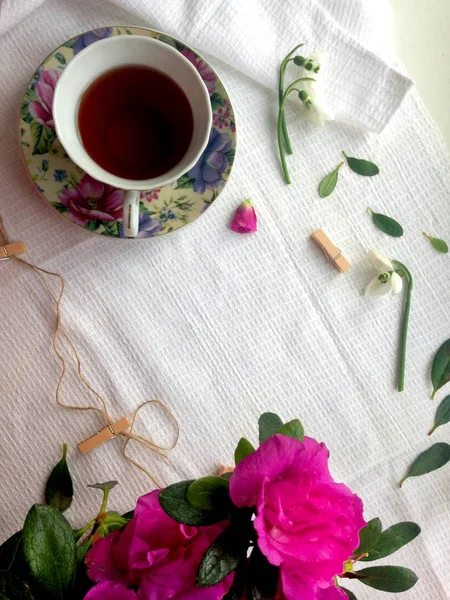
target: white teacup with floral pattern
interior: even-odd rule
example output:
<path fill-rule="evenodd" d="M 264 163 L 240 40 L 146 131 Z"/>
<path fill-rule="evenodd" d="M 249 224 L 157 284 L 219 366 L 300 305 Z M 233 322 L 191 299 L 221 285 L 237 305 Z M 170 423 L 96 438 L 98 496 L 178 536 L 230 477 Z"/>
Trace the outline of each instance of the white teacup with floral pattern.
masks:
<path fill-rule="evenodd" d="M 55 89 L 53 104 L 53 115 L 57 136 L 70 158 L 82 169 L 96 180 L 126 191 L 123 208 L 123 230 L 128 237 L 136 237 L 138 230 L 140 192 L 162 187 L 176 180 L 192 168 L 200 158 L 208 142 L 211 130 L 212 114 L 209 93 L 205 84 L 193 64 L 179 52 L 169 45 L 152 38 L 134 35 L 113 37 L 96 42 L 78 54 L 67 66 L 59 79 Z M 143 180 L 132 180 L 119 177 L 103 169 L 92 159 L 83 146 L 78 126 L 78 112 L 82 96 L 91 83 L 104 73 L 114 68 L 130 64 L 147 66 L 166 74 L 182 88 L 191 106 L 194 126 L 192 138 L 187 151 L 179 163 L 167 172 L 155 178 Z"/>

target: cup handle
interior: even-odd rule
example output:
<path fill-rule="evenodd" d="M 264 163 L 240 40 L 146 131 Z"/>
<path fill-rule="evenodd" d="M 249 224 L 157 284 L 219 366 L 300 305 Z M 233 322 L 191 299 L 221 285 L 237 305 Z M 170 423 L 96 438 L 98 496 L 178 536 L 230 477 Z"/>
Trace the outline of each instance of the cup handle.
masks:
<path fill-rule="evenodd" d="M 124 196 L 123 207 L 123 232 L 126 237 L 136 237 L 139 229 L 139 209 L 140 191 L 126 191 Z"/>

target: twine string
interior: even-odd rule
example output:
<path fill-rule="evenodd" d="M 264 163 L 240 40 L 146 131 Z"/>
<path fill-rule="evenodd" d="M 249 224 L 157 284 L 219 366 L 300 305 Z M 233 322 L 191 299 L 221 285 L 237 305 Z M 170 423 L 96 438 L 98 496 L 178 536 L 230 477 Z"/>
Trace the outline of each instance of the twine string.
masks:
<path fill-rule="evenodd" d="M 36 273 L 41 280 L 56 309 L 56 320 L 52 340 L 52 347 L 61 364 L 61 371 L 56 388 L 55 397 L 57 405 L 67 410 L 78 411 L 92 411 L 101 415 L 110 427 L 115 423 L 108 411 L 106 399 L 91 385 L 83 374 L 81 360 L 77 348 L 65 329 L 61 316 L 61 305 L 65 291 L 65 278 L 59 274 L 40 267 L 16 255 L 7 257 L 24 265 Z M 173 412 L 160 400 L 155 399 L 145 401 L 137 407 L 132 416 L 130 430 L 117 434 L 126 438 L 122 449 L 122 453 L 125 459 L 147 475 L 157 487 L 161 487 L 154 475 L 128 455 L 127 450 L 128 443 L 132 440 L 162 457 L 167 459 L 169 452 L 175 448 L 178 443 L 180 432 L 179 422 Z M 169 446 L 162 446 L 134 432 L 135 424 L 139 411 L 149 405 L 153 405 L 158 407 L 169 416 L 175 428 L 175 435 L 174 440 Z M 61 401 L 61 389 L 67 370 L 67 361 L 58 347 L 58 341 L 61 337 L 65 339 L 70 348 L 76 363 L 76 369 L 77 375 L 86 389 L 95 396 L 101 406 L 78 406 L 67 404 Z M 0 246 L 6 246 L 9 242 L 8 234 L 0 216 Z M 55 278 L 60 282 L 59 294 L 55 295 L 51 289 L 44 275 Z"/>

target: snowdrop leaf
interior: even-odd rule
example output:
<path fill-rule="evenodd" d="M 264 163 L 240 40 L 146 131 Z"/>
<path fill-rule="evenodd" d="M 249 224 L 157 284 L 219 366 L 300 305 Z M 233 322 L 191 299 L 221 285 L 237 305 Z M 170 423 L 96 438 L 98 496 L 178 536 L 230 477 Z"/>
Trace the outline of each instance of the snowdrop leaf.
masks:
<path fill-rule="evenodd" d="M 348 165 L 352 171 L 363 176 L 372 176 L 376 175 L 380 172 L 378 167 L 375 163 L 362 159 L 352 157 L 348 157 L 344 152 L 342 152 L 345 157 L 347 161 Z"/>
<path fill-rule="evenodd" d="M 433 386 L 433 392 L 431 397 L 433 400 L 437 391 L 450 381 L 450 338 L 440 347 L 433 360 L 431 377 Z"/>
<path fill-rule="evenodd" d="M 404 233 L 401 225 L 395 220 L 389 216 L 378 213 L 376 213 L 370 209 L 369 210 L 372 216 L 373 221 L 376 227 L 388 235 L 392 237 L 401 237 Z"/>
<path fill-rule="evenodd" d="M 439 407 L 436 414 L 435 419 L 435 423 L 432 429 L 429 434 L 430 436 L 440 426 L 446 424 L 450 421 L 450 396 L 447 396 L 442 402 Z"/>
<path fill-rule="evenodd" d="M 360 582 L 366 585 L 379 590 L 388 592 L 397 593 L 406 591 L 413 587 L 418 581 L 417 575 L 411 570 L 403 567 L 391 566 L 382 566 L 378 567 L 371 567 L 363 569 L 354 573 Z"/>
<path fill-rule="evenodd" d="M 421 454 L 419 456 L 410 467 L 406 475 L 400 483 L 400 488 L 407 478 L 419 476 L 427 474 L 444 466 L 450 461 L 450 445 L 446 443 L 437 443 Z"/>
<path fill-rule="evenodd" d="M 383 531 L 374 545 L 369 551 L 368 556 L 362 559 L 364 561 L 374 561 L 391 555 L 416 538 L 421 532 L 421 528 L 415 522 L 400 522 Z"/>
<path fill-rule="evenodd" d="M 445 254 L 449 252 L 449 248 L 448 245 L 444 240 L 430 236 L 424 232 L 424 236 L 430 241 L 432 245 L 438 252 L 443 253 Z"/>
<path fill-rule="evenodd" d="M 320 197 L 325 198 L 332 194 L 337 184 L 339 174 L 339 170 L 340 170 L 344 163 L 342 161 L 336 168 L 336 169 L 329 174 L 324 178 L 320 184 L 319 189 L 319 193 Z"/>

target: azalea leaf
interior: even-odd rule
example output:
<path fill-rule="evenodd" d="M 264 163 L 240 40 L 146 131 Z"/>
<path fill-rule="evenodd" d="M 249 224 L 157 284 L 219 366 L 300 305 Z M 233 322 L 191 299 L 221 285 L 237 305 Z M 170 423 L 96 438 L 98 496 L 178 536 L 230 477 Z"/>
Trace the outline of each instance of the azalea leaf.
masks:
<path fill-rule="evenodd" d="M 159 500 L 161 507 L 165 513 L 178 522 L 186 525 L 197 526 L 201 526 L 214 524 L 224 520 L 227 516 L 228 512 L 224 509 L 217 511 L 206 511 L 192 506 L 187 498 L 187 492 L 189 487 L 195 480 L 187 480 L 171 485 L 161 491 L 159 495 Z"/>
<path fill-rule="evenodd" d="M 357 600 L 357 599 L 354 593 L 347 589 L 341 586 L 339 586 L 339 590 L 340 589 L 348 596 L 349 600 Z"/>
<path fill-rule="evenodd" d="M 339 175 L 339 171 L 345 163 L 341 162 L 335 169 L 324 178 L 320 184 L 319 189 L 319 195 L 323 198 L 327 197 L 332 194 L 337 184 L 338 179 Z"/>
<path fill-rule="evenodd" d="M 245 438 L 241 438 L 235 451 L 234 458 L 235 456 L 235 462 L 236 466 L 245 458 L 253 453 L 255 449 L 251 443 Z"/>
<path fill-rule="evenodd" d="M 354 557 L 357 558 L 366 553 L 370 553 L 371 550 L 375 545 L 379 539 L 382 531 L 382 524 L 380 518 L 375 518 L 368 522 L 368 523 L 359 533 L 360 544 L 353 554 Z"/>
<path fill-rule="evenodd" d="M 198 479 L 191 483 L 187 491 L 187 499 L 190 504 L 195 507 L 206 511 L 225 510 L 229 507 L 229 482 L 225 479 L 221 477 L 210 476 Z"/>
<path fill-rule="evenodd" d="M 378 166 L 374 163 L 366 160 L 352 157 L 348 157 L 345 152 L 341 152 L 345 157 L 347 161 L 348 165 L 352 171 L 363 176 L 373 176 L 379 174 L 379 170 Z"/>
<path fill-rule="evenodd" d="M 374 561 L 391 555 L 416 538 L 421 532 L 421 528 L 415 522 L 400 522 L 383 531 L 376 542 L 368 552 L 368 557 L 361 559 L 364 561 Z"/>
<path fill-rule="evenodd" d="M 301 422 L 297 418 L 283 425 L 278 432 L 278 434 L 284 435 L 300 441 L 304 441 L 304 430 Z"/>
<path fill-rule="evenodd" d="M 447 396 L 442 402 L 439 407 L 436 414 L 435 419 L 435 423 L 432 429 L 429 433 L 431 436 L 437 428 L 442 425 L 447 424 L 450 420 L 450 396 Z"/>
<path fill-rule="evenodd" d="M 220 582 L 237 568 L 243 556 L 245 556 L 248 544 L 248 540 L 242 534 L 242 530 L 238 530 L 235 526 L 231 525 L 217 537 L 217 539 L 211 544 L 203 557 L 199 567 L 196 584 L 200 587 L 209 587 L 217 584 Z"/>
<path fill-rule="evenodd" d="M 72 502 L 73 492 L 74 494 L 72 480 L 66 459 L 67 449 L 67 444 L 63 444 L 63 455 L 59 463 L 55 466 L 50 475 L 46 484 L 45 497 L 46 503 L 61 512 L 63 512 L 69 508 Z"/>
<path fill-rule="evenodd" d="M 436 392 L 446 384 L 450 379 L 450 338 L 440 347 L 433 360 L 431 377 L 433 386 L 433 392 L 431 398 L 434 399 Z"/>
<path fill-rule="evenodd" d="M 21 579 L 14 575 L 5 571 L 0 571 L 0 600 L 34 600 L 28 587 Z"/>
<path fill-rule="evenodd" d="M 417 583 L 418 579 L 417 575 L 411 570 L 403 567 L 391 566 L 381 566 L 377 567 L 370 567 L 354 572 L 355 577 L 364 584 L 373 588 L 383 591 L 395 593 L 405 592 L 413 587 Z"/>
<path fill-rule="evenodd" d="M 446 443 L 437 443 L 421 454 L 419 456 L 410 467 L 405 477 L 400 481 L 400 488 L 407 478 L 419 476 L 427 474 L 444 466 L 450 461 L 450 445 Z"/>
<path fill-rule="evenodd" d="M 270 564 L 265 556 L 261 552 L 258 546 L 255 545 L 251 554 L 248 571 L 248 584 L 247 596 L 248 600 L 275 600 L 279 577 L 279 568 Z"/>
<path fill-rule="evenodd" d="M 424 236 L 427 237 L 430 241 L 432 245 L 438 252 L 443 253 L 445 254 L 449 252 L 449 248 L 447 243 L 444 240 L 430 236 L 426 233 L 424 233 Z"/>
<path fill-rule="evenodd" d="M 274 413 L 268 412 L 267 413 L 263 413 L 259 419 L 259 440 L 260 444 L 279 432 L 283 424 L 279 416 Z"/>
<path fill-rule="evenodd" d="M 404 231 L 401 225 L 397 221 L 390 217 L 379 213 L 375 213 L 373 210 L 369 208 L 369 211 L 372 216 L 373 221 L 376 227 L 388 235 L 392 237 L 399 237 L 403 236 Z"/>

